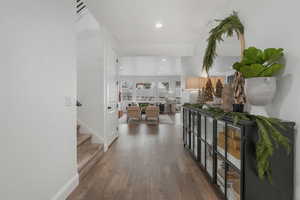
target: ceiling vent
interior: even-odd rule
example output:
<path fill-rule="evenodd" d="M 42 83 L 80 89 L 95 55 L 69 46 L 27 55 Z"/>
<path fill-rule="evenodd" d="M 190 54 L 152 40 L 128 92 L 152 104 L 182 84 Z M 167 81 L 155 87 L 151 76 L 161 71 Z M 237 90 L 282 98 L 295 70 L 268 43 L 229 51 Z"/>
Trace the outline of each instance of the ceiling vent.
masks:
<path fill-rule="evenodd" d="M 77 14 L 81 15 L 87 8 L 87 6 L 83 0 L 76 0 L 76 10 Z"/>

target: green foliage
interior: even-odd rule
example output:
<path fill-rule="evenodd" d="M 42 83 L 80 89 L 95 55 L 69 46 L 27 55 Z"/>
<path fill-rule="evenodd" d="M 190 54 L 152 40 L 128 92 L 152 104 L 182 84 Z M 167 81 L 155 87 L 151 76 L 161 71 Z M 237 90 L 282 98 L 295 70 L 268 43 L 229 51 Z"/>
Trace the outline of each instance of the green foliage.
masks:
<path fill-rule="evenodd" d="M 283 57 L 283 49 L 279 48 L 278 49 L 274 48 L 270 48 L 266 49 L 263 51 L 254 47 L 250 47 L 247 49 L 245 49 L 243 58 L 241 62 L 236 62 L 233 66 L 233 68 L 237 71 L 241 72 L 245 78 L 262 77 L 270 77 L 275 76 L 278 72 L 284 68 L 284 65 L 278 63 L 279 59 Z"/>
<path fill-rule="evenodd" d="M 186 103 L 182 106 L 190 108 L 202 109 L 203 105 L 204 104 L 194 104 Z"/>
<path fill-rule="evenodd" d="M 266 174 L 270 182 L 272 181 L 271 173 L 270 168 L 270 163 L 268 158 L 272 156 L 274 151 L 273 143 L 275 144 L 275 148 L 279 148 L 279 145 L 283 146 L 287 151 L 289 153 L 291 149 L 290 148 L 290 143 L 287 137 L 286 137 L 282 135 L 277 127 L 282 125 L 278 120 L 274 120 L 261 116 L 256 116 L 256 122 L 258 126 L 259 134 L 260 136 L 256 146 L 256 154 L 257 162 L 258 174 L 261 179 L 263 179 Z"/>
<path fill-rule="evenodd" d="M 139 107 L 142 108 L 146 107 L 150 104 L 148 103 L 139 103 Z"/>
<path fill-rule="evenodd" d="M 248 120 L 255 121 L 256 125 L 257 125 L 258 129 L 259 138 L 256 144 L 256 150 L 257 172 L 259 177 L 262 181 L 266 176 L 270 182 L 272 182 L 270 158 L 273 155 L 275 147 L 276 149 L 280 146 L 284 147 L 289 154 L 291 150 L 290 142 L 288 138 L 282 135 L 280 131 L 286 130 L 287 128 L 284 123 L 280 120 L 275 118 L 270 118 L 262 116 L 256 115 L 252 115 L 248 113 L 226 112 L 219 108 L 211 108 L 211 107 L 207 109 L 216 119 L 220 119 L 227 116 L 234 119 L 234 124 L 237 124 L 241 120 Z"/>
<path fill-rule="evenodd" d="M 223 36 L 225 35 L 228 37 L 232 37 L 235 32 L 238 34 L 239 33 L 243 34 L 244 32 L 244 27 L 239 18 L 236 12 L 233 12 L 230 16 L 222 20 L 217 20 L 215 21 L 220 23 L 209 32 L 210 34 L 209 38 L 207 39 L 208 43 L 204 57 L 203 62 L 203 69 L 207 71 L 207 73 L 213 64 L 215 57 L 217 56 L 216 51 L 217 42 L 222 42 L 223 40 Z"/>

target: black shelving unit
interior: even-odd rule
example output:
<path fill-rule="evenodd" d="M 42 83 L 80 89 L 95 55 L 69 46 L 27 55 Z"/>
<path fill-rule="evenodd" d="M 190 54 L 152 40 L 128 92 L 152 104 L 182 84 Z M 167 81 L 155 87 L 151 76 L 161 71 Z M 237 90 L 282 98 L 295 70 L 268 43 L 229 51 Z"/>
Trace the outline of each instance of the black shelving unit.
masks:
<path fill-rule="evenodd" d="M 267 180 L 260 180 L 257 175 L 255 153 L 255 144 L 258 138 L 257 128 L 254 122 L 250 121 L 240 121 L 236 126 L 231 118 L 214 119 L 212 115 L 206 110 L 198 109 L 187 107 L 183 107 L 183 139 L 184 147 L 188 150 L 195 161 L 198 165 L 206 174 L 209 180 L 226 200 L 264 200 L 268 199 L 277 200 L 293 200 L 293 174 L 294 150 L 288 156 L 284 149 L 280 148 L 275 151 L 271 161 L 273 182 L 272 184 Z M 281 132 L 290 139 L 292 147 L 294 139 L 294 129 L 295 123 L 291 122 L 286 122 L 290 128 Z"/>

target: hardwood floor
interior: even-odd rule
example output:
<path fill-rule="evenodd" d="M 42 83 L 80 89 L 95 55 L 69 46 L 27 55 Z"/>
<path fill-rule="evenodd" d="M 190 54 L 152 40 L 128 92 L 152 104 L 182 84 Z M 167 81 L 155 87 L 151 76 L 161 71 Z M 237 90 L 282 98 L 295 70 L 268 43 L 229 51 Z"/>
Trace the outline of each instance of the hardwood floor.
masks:
<path fill-rule="evenodd" d="M 67 200 L 218 200 L 218 197 L 200 170 L 187 152 L 183 148 L 181 137 L 181 127 L 175 124 L 179 122 L 178 116 L 174 117 L 175 125 L 170 125 L 162 124 L 158 126 L 154 125 L 141 124 L 137 125 L 135 124 L 129 125 L 123 124 L 119 126 L 120 134 L 119 139 L 112 145 L 110 149 L 82 181 L 77 189 L 71 195 Z"/>

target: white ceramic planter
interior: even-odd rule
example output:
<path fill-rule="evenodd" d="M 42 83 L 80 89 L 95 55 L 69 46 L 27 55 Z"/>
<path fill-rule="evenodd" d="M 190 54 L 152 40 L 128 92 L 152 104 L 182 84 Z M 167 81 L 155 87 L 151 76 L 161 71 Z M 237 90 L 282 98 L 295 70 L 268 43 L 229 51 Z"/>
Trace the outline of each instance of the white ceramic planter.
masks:
<path fill-rule="evenodd" d="M 266 109 L 265 111 L 265 106 L 271 103 L 275 95 L 276 91 L 276 77 L 259 77 L 255 78 L 250 78 L 245 80 L 245 91 L 247 99 L 247 101 L 251 106 L 251 113 L 259 115 L 262 115 L 267 116 Z"/>

